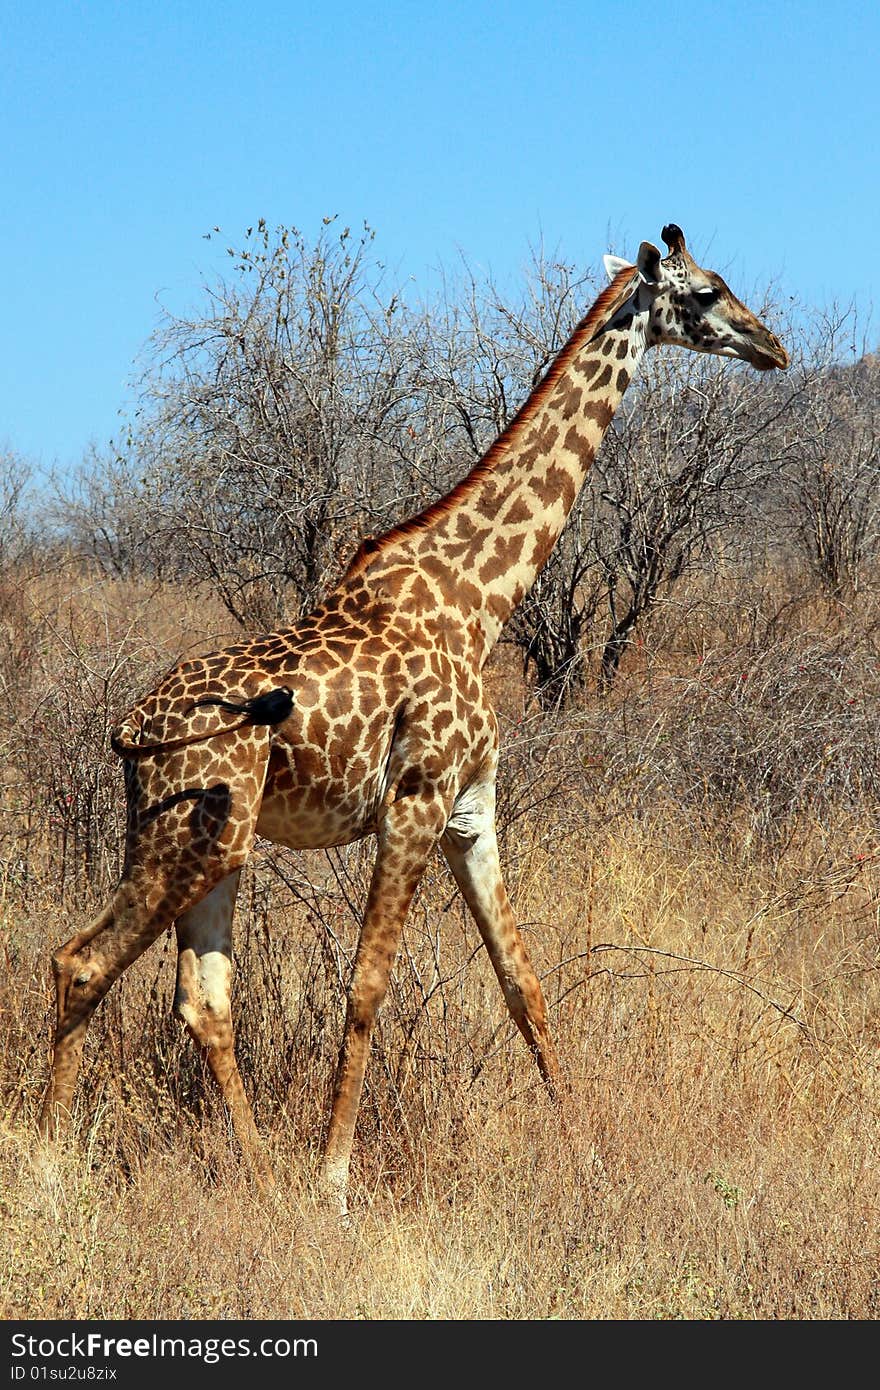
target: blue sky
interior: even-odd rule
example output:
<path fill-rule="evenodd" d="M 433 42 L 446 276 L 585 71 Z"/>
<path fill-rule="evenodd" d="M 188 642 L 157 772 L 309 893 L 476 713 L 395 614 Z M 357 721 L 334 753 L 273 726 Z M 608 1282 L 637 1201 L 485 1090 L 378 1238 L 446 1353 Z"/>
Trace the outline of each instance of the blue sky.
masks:
<path fill-rule="evenodd" d="M 326 215 L 377 228 L 376 250 L 418 289 L 428 289 L 438 264 L 452 265 L 459 251 L 507 283 L 520 274 L 537 239 L 578 262 L 596 265 L 609 240 L 625 255 L 671 219 L 683 226 L 692 249 L 744 294 L 771 281 L 810 304 L 856 299 L 864 315 L 876 301 L 880 221 L 880 6 L 875 3 L 641 3 L 459 0 L 313 3 L 129 0 L 125 3 L 0 0 L 0 242 L 3 276 L 0 346 L 0 443 L 44 468 L 75 466 L 91 441 L 102 447 L 118 429 L 138 353 L 157 320 L 157 295 L 173 310 L 196 304 L 202 279 L 224 269 L 221 249 L 202 235 L 218 223 L 230 245 L 258 218 L 299 226 L 311 240 Z"/>

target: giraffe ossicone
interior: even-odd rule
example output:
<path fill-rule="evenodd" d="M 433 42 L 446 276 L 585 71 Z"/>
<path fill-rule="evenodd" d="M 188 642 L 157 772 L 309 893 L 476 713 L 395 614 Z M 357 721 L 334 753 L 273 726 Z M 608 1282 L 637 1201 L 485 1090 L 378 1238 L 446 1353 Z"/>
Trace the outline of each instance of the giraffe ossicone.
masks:
<path fill-rule="evenodd" d="M 610 281 L 519 411 L 482 459 L 446 496 L 379 538 L 364 541 L 339 584 L 315 610 L 293 626 L 178 665 L 113 731 L 124 770 L 128 813 L 120 884 L 102 913 L 54 954 L 57 1012 L 52 1070 L 41 1118 L 43 1132 L 53 1136 L 68 1119 L 87 1026 L 96 1006 L 122 972 L 173 922 L 179 950 L 175 1009 L 201 1048 L 229 1106 L 236 1134 L 258 1174 L 266 1170 L 262 1148 L 235 1059 L 231 1008 L 232 920 L 239 877 L 257 834 L 293 848 L 328 847 L 375 835 L 377 852 L 354 964 L 322 1170 L 323 1187 L 342 1212 L 346 1211 L 350 1159 L 371 1031 L 388 983 L 408 908 L 432 851 L 439 845 L 476 922 L 510 1011 L 553 1095 L 561 1078 L 543 1000 L 505 889 L 494 826 L 499 726 L 483 689 L 482 670 L 503 626 L 538 574 L 554 546 L 611 419 L 647 348 L 668 343 L 742 360 L 761 370 L 787 367 L 787 353 L 777 338 L 734 296 L 720 276 L 694 263 L 678 226 L 663 229 L 669 255 L 643 241 L 635 264 L 608 258 Z"/>

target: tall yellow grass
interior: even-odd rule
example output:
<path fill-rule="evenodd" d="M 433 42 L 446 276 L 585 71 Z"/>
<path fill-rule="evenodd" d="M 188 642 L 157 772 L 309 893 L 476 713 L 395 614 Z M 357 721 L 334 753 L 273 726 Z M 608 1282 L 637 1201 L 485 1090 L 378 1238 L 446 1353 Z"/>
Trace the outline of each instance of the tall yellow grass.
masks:
<path fill-rule="evenodd" d="M 166 936 L 115 987 L 93 1023 L 78 1097 L 75 1143 L 50 1151 L 34 1135 L 50 1043 L 49 952 L 102 897 L 115 854 L 70 857 L 62 884 L 58 864 L 67 811 L 25 783 L 22 744 L 36 708 L 57 763 L 61 707 L 52 671 L 66 662 L 70 718 L 94 712 L 112 652 L 117 666 L 104 696 L 119 699 L 184 646 L 210 645 L 204 604 L 182 594 L 149 597 L 80 582 L 75 603 L 43 577 L 25 589 L 26 631 L 41 634 L 31 676 L 19 685 L 8 721 L 0 932 L 5 967 L 0 985 L 0 1310 L 6 1318 L 875 1318 L 880 1300 L 880 1084 L 878 1080 L 880 858 L 868 763 L 828 751 L 813 805 L 806 796 L 775 838 L 744 767 L 737 792 L 710 766 L 698 798 L 681 721 L 698 720 L 687 683 L 703 680 L 685 643 L 640 653 L 610 703 L 549 722 L 534 717 L 503 650 L 491 675 L 507 727 L 503 850 L 511 894 L 544 986 L 569 1089 L 561 1116 L 550 1107 L 451 880 L 437 857 L 420 891 L 376 1035 L 354 1153 L 352 1229 L 343 1231 L 316 1206 L 312 1193 L 344 1009 L 344 990 L 370 863 L 370 845 L 297 857 L 261 844 L 243 884 L 236 924 L 236 1011 L 241 1065 L 278 1179 L 265 1193 L 252 1187 L 198 1057 L 170 1015 L 174 943 Z M 734 710 L 729 664 L 757 672 L 729 640 L 709 680 Z M 99 832 L 112 842 L 116 769 L 93 797 Z M 793 705 L 783 691 L 778 741 L 781 761 Z M 794 764 L 774 795 L 799 787 Z"/>

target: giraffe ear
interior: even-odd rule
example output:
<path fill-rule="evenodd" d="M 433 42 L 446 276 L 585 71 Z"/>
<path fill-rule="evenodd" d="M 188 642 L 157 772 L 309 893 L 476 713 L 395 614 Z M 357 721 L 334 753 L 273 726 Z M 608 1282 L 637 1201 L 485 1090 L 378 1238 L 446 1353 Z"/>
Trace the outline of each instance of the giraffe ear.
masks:
<path fill-rule="evenodd" d="M 643 279 L 648 285 L 655 285 L 659 283 L 662 275 L 661 264 L 662 258 L 659 249 L 648 241 L 642 243 L 639 249 L 637 265 Z"/>
<path fill-rule="evenodd" d="M 615 255 L 607 254 L 603 256 L 603 265 L 610 281 L 613 281 L 620 272 L 624 270 L 633 268 L 631 263 Z"/>

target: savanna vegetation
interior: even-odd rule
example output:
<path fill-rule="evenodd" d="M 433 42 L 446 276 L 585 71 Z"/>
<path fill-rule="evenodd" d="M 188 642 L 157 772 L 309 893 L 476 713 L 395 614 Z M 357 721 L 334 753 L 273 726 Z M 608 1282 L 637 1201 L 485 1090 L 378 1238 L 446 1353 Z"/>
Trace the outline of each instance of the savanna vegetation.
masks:
<path fill-rule="evenodd" d="M 427 303 L 406 300 L 376 258 L 374 240 L 329 225 L 316 241 L 259 223 L 189 316 L 166 315 L 145 355 L 139 410 L 118 442 L 39 491 L 23 459 L 0 465 L 0 937 L 5 967 L 0 985 L 0 1311 L 9 1318 L 874 1318 L 880 1310 L 880 842 L 880 452 L 880 365 L 859 336 L 854 315 L 754 302 L 793 350 L 789 373 L 768 375 L 674 351 L 653 355 L 628 395 L 560 544 L 493 655 L 489 676 L 504 732 L 498 821 L 508 885 L 544 988 L 570 1093 L 561 1125 L 508 1015 L 481 943 L 439 855 L 418 893 L 375 1040 L 355 1147 L 351 1230 L 325 1217 L 312 1196 L 372 845 L 298 855 L 259 842 L 238 900 L 235 998 L 239 1062 L 279 1179 L 269 1192 L 252 1186 L 201 1062 L 172 1014 L 174 936 L 164 936 L 110 993 L 92 1025 L 77 1104 L 75 1145 L 51 1152 L 35 1136 L 52 1030 L 49 951 L 99 906 L 119 869 L 122 793 L 108 728 L 173 661 L 298 615 L 334 580 L 364 534 L 378 534 L 462 477 L 504 426 L 597 290 L 591 274 L 538 254 L 515 293 L 462 264 Z"/>

